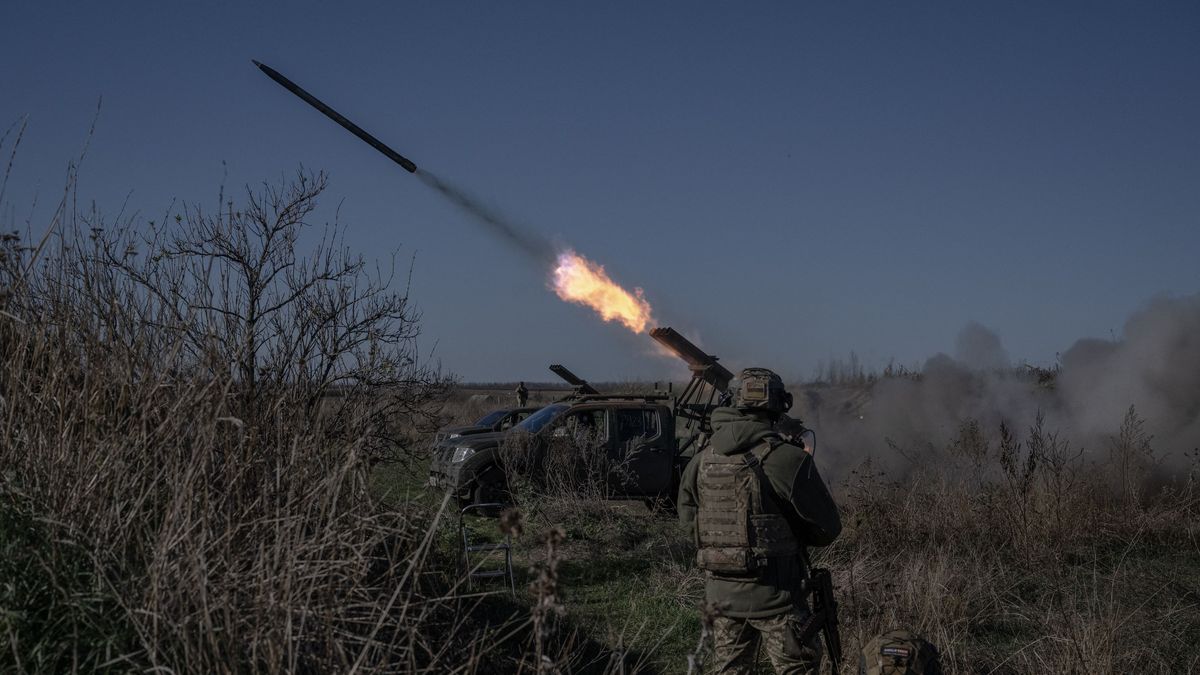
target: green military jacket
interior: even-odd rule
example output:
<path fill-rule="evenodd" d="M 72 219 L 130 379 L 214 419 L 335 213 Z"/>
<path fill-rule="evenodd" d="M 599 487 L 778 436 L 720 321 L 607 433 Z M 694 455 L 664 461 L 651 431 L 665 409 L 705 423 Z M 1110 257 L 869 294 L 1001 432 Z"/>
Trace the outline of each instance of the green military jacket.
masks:
<path fill-rule="evenodd" d="M 805 546 L 822 546 L 831 543 L 842 530 L 836 505 L 820 476 L 810 455 L 796 445 L 784 444 L 775 448 L 763 463 L 763 469 L 770 483 L 769 489 L 773 492 L 798 541 Z M 759 579 L 740 579 L 709 576 L 706 582 L 706 598 L 717 605 L 727 617 L 750 618 L 773 616 L 805 602 L 803 597 L 793 597 L 793 593 L 801 588 L 804 573 L 797 558 L 768 566 Z M 717 408 L 712 415 L 713 434 L 709 442 L 715 451 L 725 455 L 749 449 L 773 432 L 769 423 L 759 416 L 743 413 L 733 408 Z M 694 535 L 696 531 L 698 459 L 693 458 L 683 472 L 678 498 L 678 511 L 681 521 Z"/>

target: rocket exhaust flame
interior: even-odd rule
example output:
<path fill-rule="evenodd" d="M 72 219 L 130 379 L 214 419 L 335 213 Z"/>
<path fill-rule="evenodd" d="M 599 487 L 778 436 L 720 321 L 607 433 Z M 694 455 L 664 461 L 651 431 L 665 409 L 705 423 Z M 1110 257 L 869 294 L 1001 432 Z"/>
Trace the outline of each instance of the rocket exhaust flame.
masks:
<path fill-rule="evenodd" d="M 651 308 L 645 299 L 641 288 L 634 288 L 632 293 L 623 288 L 612 280 L 605 271 L 603 266 L 593 262 L 569 249 L 559 253 L 553 275 L 552 288 L 561 300 L 591 307 L 605 322 L 617 321 L 635 333 L 642 333 L 654 325 Z"/>
<path fill-rule="evenodd" d="M 270 78 L 409 172 L 418 176 L 421 180 L 488 227 L 491 232 L 524 253 L 541 262 L 553 259 L 552 246 L 544 238 L 514 223 L 456 186 L 426 170 L 419 169 L 415 163 L 397 152 L 277 71 L 257 61 L 252 63 Z M 590 261 L 569 249 L 558 254 L 553 261 L 553 289 L 561 299 L 591 307 L 606 321 L 617 321 L 636 333 L 642 333 L 654 326 L 650 305 L 642 296 L 642 290 L 637 288 L 631 293 L 611 280 L 601 265 Z"/>

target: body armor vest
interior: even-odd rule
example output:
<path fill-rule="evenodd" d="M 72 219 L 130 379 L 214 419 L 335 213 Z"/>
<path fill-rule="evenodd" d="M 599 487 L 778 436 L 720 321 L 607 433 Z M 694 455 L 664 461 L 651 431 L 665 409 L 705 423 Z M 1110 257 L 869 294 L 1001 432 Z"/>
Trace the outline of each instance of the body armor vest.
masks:
<path fill-rule="evenodd" d="M 778 437 L 769 437 L 750 449 L 728 455 L 718 454 L 709 444 L 695 460 L 700 462 L 697 477 L 697 561 L 700 568 L 714 574 L 737 576 L 757 575 L 774 558 L 794 556 L 800 550 L 797 540 L 771 494 L 771 487 L 761 464 L 781 441 Z"/>

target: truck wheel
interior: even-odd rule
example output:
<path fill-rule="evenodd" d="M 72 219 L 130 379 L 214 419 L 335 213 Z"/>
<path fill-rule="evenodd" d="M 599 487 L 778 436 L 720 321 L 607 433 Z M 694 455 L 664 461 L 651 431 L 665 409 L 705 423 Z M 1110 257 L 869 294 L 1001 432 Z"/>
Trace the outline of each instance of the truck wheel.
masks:
<path fill-rule="evenodd" d="M 503 479 L 503 475 L 496 467 L 490 467 L 481 473 L 476 479 L 472 492 L 472 502 L 476 504 L 493 503 L 508 504 L 510 502 L 505 483 Z"/>

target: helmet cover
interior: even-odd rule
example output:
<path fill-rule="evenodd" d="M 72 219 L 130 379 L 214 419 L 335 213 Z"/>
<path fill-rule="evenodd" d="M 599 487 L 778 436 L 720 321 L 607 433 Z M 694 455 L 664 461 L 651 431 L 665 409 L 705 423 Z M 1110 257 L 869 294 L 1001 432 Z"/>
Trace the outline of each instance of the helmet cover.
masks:
<path fill-rule="evenodd" d="M 779 375 L 766 368 L 746 368 L 740 374 L 741 383 L 734 398 L 734 407 L 743 410 L 762 410 L 776 414 L 787 412 L 792 406 L 792 395 L 787 392 Z"/>

